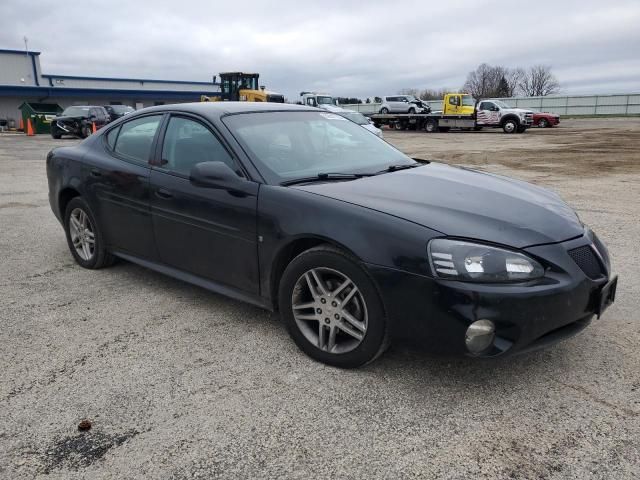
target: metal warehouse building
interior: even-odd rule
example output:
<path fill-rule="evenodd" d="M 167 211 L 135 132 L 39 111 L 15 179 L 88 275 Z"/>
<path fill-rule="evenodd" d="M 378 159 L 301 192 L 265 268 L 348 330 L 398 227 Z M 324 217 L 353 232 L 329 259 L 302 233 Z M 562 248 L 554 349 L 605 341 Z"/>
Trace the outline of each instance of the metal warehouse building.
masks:
<path fill-rule="evenodd" d="M 200 82 L 126 78 L 112 78 L 43 74 L 40 65 L 40 52 L 0 49 L 0 119 L 6 119 L 11 123 L 18 124 L 20 116 L 19 106 L 24 102 L 55 103 L 64 108 L 73 105 L 97 105 L 120 104 L 132 106 L 137 109 L 154 105 L 185 102 L 198 101 L 201 95 L 209 95 L 220 91 L 219 84 L 213 82 Z"/>

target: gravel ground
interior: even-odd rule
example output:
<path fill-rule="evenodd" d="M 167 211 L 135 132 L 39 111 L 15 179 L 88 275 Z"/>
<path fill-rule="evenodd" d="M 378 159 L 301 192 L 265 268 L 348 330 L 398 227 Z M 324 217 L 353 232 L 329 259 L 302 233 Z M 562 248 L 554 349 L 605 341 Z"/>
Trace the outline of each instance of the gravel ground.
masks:
<path fill-rule="evenodd" d="M 111 478 L 519 478 L 640 478 L 640 283 L 638 245 L 640 234 L 640 119 L 621 120 L 568 120 L 556 129 L 509 136 L 496 131 L 440 134 L 384 131 L 388 139 L 409 153 L 510 175 L 551 187 L 560 193 L 608 244 L 620 279 L 616 303 L 581 335 L 544 351 L 492 361 L 436 357 L 397 345 L 371 366 L 354 371 L 341 371 L 311 361 L 295 347 L 274 315 L 124 262 L 100 271 L 85 271 L 72 262 L 63 233 L 48 206 L 44 156 L 52 146 L 75 142 L 10 135 L 0 135 L 0 370 L 0 478 L 104 479 Z M 76 425 L 85 417 L 94 425 L 88 432 L 79 432 Z"/>

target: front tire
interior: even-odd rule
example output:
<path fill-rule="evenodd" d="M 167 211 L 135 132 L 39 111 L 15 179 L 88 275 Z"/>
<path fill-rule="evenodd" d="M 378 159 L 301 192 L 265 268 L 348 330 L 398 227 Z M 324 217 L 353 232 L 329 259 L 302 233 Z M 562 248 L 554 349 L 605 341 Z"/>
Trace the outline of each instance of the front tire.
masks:
<path fill-rule="evenodd" d="M 86 124 L 81 127 L 81 136 L 82 138 L 86 138 L 90 136 L 92 133 L 92 126 L 88 124 Z"/>
<path fill-rule="evenodd" d="M 416 113 L 416 109 L 412 107 L 410 109 L 409 107 L 408 114 L 414 114 Z"/>
<path fill-rule="evenodd" d="M 65 210 L 64 219 L 64 225 L 68 246 L 72 255 L 77 263 L 84 268 L 91 269 L 97 269 L 108 266 L 113 263 L 114 258 L 106 249 L 102 233 L 92 212 L 85 200 L 81 197 L 74 197 L 68 204 Z"/>
<path fill-rule="evenodd" d="M 512 119 L 507 119 L 503 124 L 502 126 L 504 133 L 511 134 L 516 133 L 518 129 L 518 123 L 516 120 Z"/>
<path fill-rule="evenodd" d="M 298 347 L 315 360 L 340 368 L 355 368 L 375 360 L 388 346 L 387 322 L 382 303 L 372 279 L 356 259 L 338 249 L 328 246 L 320 246 L 304 252 L 291 261 L 283 274 L 279 290 L 279 308 L 286 327 Z"/>

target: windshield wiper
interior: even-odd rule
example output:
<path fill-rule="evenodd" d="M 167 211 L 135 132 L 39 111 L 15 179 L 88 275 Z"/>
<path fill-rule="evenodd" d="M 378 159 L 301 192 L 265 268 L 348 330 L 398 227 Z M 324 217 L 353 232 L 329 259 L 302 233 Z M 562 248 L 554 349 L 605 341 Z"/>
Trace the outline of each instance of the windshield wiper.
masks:
<path fill-rule="evenodd" d="M 400 170 L 408 169 L 417 167 L 422 165 L 422 163 L 416 163 L 412 164 L 403 164 L 391 165 L 384 169 L 376 173 L 378 174 L 388 172 L 392 172 Z"/>
<path fill-rule="evenodd" d="M 280 185 L 285 186 L 308 182 L 321 181 L 344 180 L 352 180 L 375 175 L 370 173 L 328 173 L 322 172 L 314 176 L 295 179 L 285 181 L 280 183 Z"/>

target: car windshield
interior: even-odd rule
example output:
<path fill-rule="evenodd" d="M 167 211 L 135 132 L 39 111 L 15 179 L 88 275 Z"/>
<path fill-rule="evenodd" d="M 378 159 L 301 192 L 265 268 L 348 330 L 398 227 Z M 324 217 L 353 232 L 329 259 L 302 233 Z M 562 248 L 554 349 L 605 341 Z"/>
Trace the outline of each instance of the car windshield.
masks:
<path fill-rule="evenodd" d="M 321 105 L 332 105 L 334 104 L 333 99 L 331 96 L 317 96 L 317 103 Z"/>
<path fill-rule="evenodd" d="M 501 108 L 505 109 L 509 109 L 514 108 L 509 105 L 503 102 L 498 100 L 495 100 L 492 102 Z"/>
<path fill-rule="evenodd" d="M 326 112 L 300 112 L 285 111 L 281 112 L 248 113 L 225 116 L 223 121 L 248 154 L 268 182 L 274 184 L 301 178 L 314 177 L 321 173 L 374 173 L 393 165 L 410 165 L 416 162 L 365 129 L 337 114 Z"/>
<path fill-rule="evenodd" d="M 468 95 L 462 95 L 462 105 L 465 106 L 474 106 L 475 104 L 475 100 L 472 96 Z"/>
<path fill-rule="evenodd" d="M 358 124 L 359 125 L 366 125 L 370 123 L 368 118 L 366 117 L 362 114 L 358 112 L 339 112 L 338 114 Z"/>
<path fill-rule="evenodd" d="M 73 106 L 67 108 L 63 111 L 62 116 L 88 116 L 89 114 L 90 107 L 86 106 Z"/>
<path fill-rule="evenodd" d="M 134 110 L 132 107 L 123 105 L 112 105 L 111 107 L 115 113 L 120 114 L 124 114 L 133 112 Z"/>

